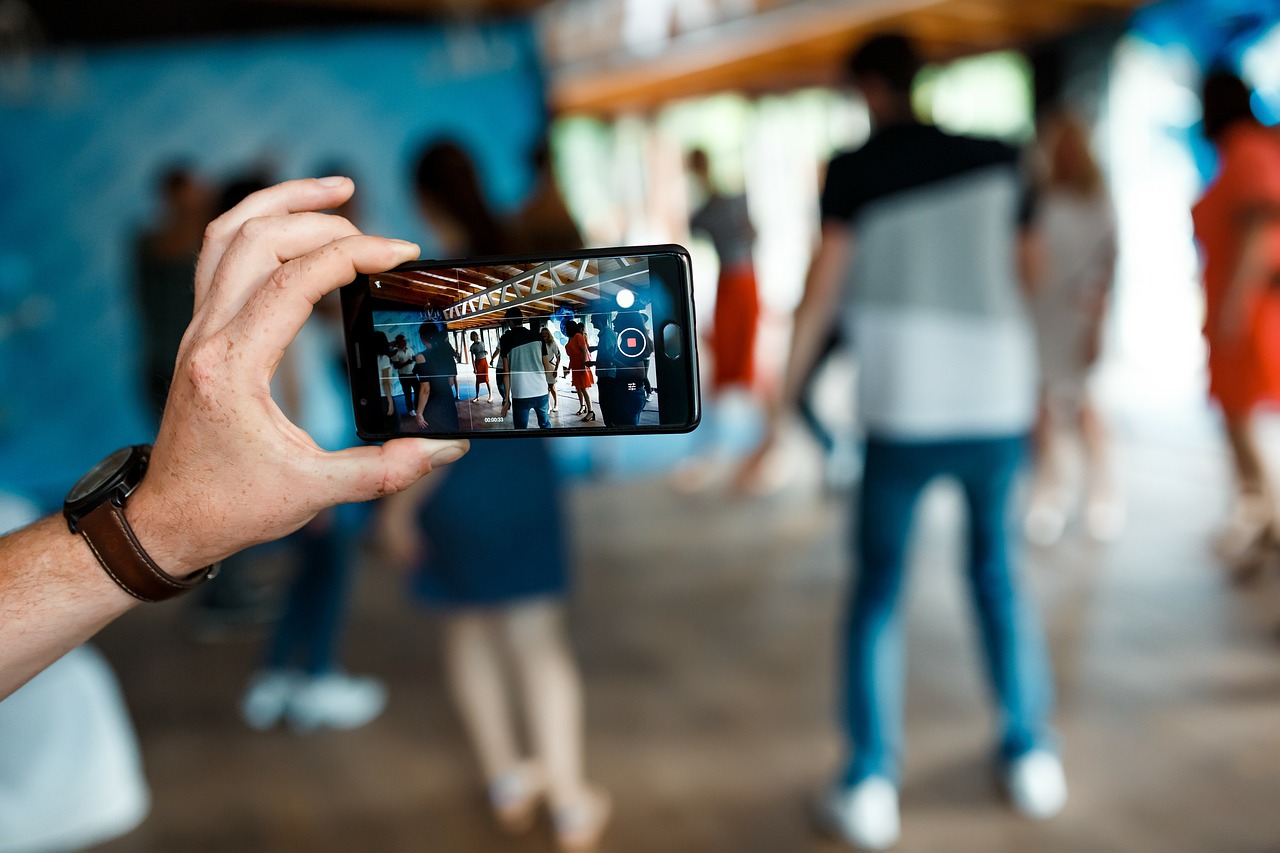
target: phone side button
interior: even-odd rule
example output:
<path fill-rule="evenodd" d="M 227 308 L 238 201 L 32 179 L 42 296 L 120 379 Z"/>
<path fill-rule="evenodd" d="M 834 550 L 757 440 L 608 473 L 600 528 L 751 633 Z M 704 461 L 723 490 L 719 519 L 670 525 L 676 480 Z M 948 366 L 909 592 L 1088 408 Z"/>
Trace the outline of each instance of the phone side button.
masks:
<path fill-rule="evenodd" d="M 662 336 L 663 354 L 669 359 L 675 360 L 682 357 L 683 339 L 681 328 L 675 322 L 669 322 L 662 328 Z"/>

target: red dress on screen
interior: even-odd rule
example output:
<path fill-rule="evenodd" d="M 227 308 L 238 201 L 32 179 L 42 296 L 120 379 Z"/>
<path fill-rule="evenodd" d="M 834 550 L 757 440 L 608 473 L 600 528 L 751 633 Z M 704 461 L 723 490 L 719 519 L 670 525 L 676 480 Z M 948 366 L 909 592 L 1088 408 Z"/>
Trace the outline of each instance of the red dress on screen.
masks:
<path fill-rule="evenodd" d="M 1204 333 L 1208 347 L 1209 391 L 1228 418 L 1241 418 L 1261 403 L 1280 403 L 1280 291 L 1263 281 L 1251 289 L 1256 295 L 1248 307 L 1248 317 L 1244 333 L 1232 339 L 1224 338 L 1219 331 L 1223 304 L 1243 248 L 1242 216 L 1255 209 L 1280 209 L 1280 131 L 1247 122 L 1227 130 L 1220 147 L 1221 172 L 1193 208 L 1194 232 L 1203 252 L 1206 311 Z M 1272 284 L 1280 272 L 1280 225 L 1272 218 L 1264 220 L 1263 244 L 1266 263 L 1264 274 Z"/>
<path fill-rule="evenodd" d="M 588 343 L 585 334 L 579 332 L 567 343 L 565 350 L 568 356 L 571 373 L 571 381 L 574 388 L 578 390 L 583 390 L 590 387 L 594 384 L 594 378 L 590 369 L 586 364 L 589 359 Z"/>

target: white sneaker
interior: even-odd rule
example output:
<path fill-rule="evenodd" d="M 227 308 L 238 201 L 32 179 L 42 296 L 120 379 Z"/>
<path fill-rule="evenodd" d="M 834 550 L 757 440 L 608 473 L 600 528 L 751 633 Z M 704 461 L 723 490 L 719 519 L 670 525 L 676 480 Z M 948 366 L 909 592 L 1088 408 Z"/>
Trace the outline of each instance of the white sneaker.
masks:
<path fill-rule="evenodd" d="M 298 732 L 309 732 L 320 728 L 353 729 L 364 726 L 381 714 L 387 702 L 387 691 L 382 683 L 372 678 L 350 676 L 339 672 L 305 679 L 295 692 L 287 710 L 288 721 Z"/>
<path fill-rule="evenodd" d="M 1066 803 L 1068 795 L 1064 771 L 1060 758 L 1045 750 L 1032 750 L 1009 764 L 1006 773 L 1006 784 L 1009 795 L 1015 808 L 1026 817 L 1039 820 L 1051 818 L 1060 813 Z"/>
<path fill-rule="evenodd" d="M 1051 547 L 1060 541 L 1064 533 L 1067 520 L 1067 513 L 1060 505 L 1046 501 L 1033 503 L 1024 521 L 1024 531 L 1027 539 L 1034 545 L 1041 547 Z"/>
<path fill-rule="evenodd" d="M 302 674 L 291 670 L 264 670 L 254 675 L 241 700 L 240 711 L 245 723 L 255 731 L 264 731 L 276 725 L 284 716 L 296 690 L 306 679 Z"/>
<path fill-rule="evenodd" d="M 1118 540 L 1123 532 L 1126 520 L 1125 506 L 1116 499 L 1099 499 L 1090 501 L 1086 509 L 1086 526 L 1091 537 L 1097 542 L 1108 543 Z"/>
<path fill-rule="evenodd" d="M 833 788 L 818 803 L 819 816 L 827 829 L 859 849 L 876 851 L 889 849 L 898 841 L 900 834 L 900 823 L 897 788 L 882 776 L 871 776 L 851 788 Z"/>

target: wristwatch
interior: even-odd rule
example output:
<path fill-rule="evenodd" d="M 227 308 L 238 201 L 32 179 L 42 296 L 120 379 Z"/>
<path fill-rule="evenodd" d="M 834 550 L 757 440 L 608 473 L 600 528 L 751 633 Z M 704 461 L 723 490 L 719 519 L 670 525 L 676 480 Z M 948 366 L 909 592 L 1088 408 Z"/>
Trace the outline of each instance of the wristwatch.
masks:
<path fill-rule="evenodd" d="M 64 502 L 63 512 L 71 532 L 83 537 L 96 558 L 113 581 L 129 594 L 143 602 L 156 602 L 168 599 L 187 591 L 216 575 L 220 564 L 216 563 L 181 577 L 168 574 L 151 559 L 138 541 L 125 515 L 124 508 L 129 497 L 143 480 L 153 447 L 145 444 L 121 448 L 100 461 L 73 486 Z"/>

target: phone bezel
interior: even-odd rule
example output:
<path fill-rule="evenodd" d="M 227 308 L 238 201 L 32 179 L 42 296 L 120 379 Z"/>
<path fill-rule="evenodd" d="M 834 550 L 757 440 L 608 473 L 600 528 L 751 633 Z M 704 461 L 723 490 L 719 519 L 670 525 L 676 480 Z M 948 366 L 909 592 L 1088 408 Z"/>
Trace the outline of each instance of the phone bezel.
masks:
<path fill-rule="evenodd" d="M 379 398 L 376 366 L 365 365 L 357 348 L 373 335 L 369 275 L 362 274 L 340 289 L 351 398 L 358 434 L 364 441 L 377 442 L 406 437 L 479 439 L 601 435 L 652 435 L 688 433 L 699 425 L 701 416 L 695 309 L 689 251 L 677 244 L 611 247 L 563 252 L 524 253 L 448 259 L 425 259 L 402 264 L 394 270 L 427 270 L 520 263 L 544 263 L 549 261 L 644 256 L 670 256 L 678 274 L 673 282 L 660 275 L 651 275 L 650 286 L 665 288 L 668 298 L 661 302 L 671 306 L 670 314 L 652 317 L 653 358 L 659 381 L 659 412 L 669 413 L 671 404 L 662 402 L 671 397 L 678 411 L 683 402 L 687 416 L 678 423 L 625 427 L 608 426 L 501 429 L 447 432 L 433 431 L 407 431 L 388 433 L 369 428 L 368 417 L 378 418 L 375 405 L 361 405 L 359 401 Z M 682 356 L 674 359 L 665 357 L 662 331 L 668 322 L 676 322 L 681 332 Z M 676 386 L 674 395 L 665 389 L 672 383 Z"/>

